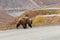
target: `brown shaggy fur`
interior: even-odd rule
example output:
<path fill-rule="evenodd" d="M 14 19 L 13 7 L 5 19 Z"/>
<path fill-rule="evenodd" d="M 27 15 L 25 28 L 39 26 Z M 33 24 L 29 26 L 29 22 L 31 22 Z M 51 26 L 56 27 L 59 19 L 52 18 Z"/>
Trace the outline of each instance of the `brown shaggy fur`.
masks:
<path fill-rule="evenodd" d="M 21 24 L 25 30 L 27 27 L 27 23 L 28 25 L 28 26 L 32 28 L 32 20 L 31 20 L 27 17 L 23 17 L 25 18 L 20 18 L 18 23 L 17 23 L 16 27 L 18 30 L 18 28 Z"/>

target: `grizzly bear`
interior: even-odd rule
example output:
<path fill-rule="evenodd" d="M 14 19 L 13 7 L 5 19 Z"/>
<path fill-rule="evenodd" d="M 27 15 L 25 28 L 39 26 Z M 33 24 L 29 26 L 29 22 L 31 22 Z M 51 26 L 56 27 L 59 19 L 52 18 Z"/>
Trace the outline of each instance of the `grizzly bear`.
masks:
<path fill-rule="evenodd" d="M 25 16 L 27 17 L 20 18 L 16 26 L 17 30 L 19 26 L 22 25 L 25 30 L 27 27 L 27 23 L 28 25 L 28 26 L 32 28 L 32 21 L 29 17 Z"/>

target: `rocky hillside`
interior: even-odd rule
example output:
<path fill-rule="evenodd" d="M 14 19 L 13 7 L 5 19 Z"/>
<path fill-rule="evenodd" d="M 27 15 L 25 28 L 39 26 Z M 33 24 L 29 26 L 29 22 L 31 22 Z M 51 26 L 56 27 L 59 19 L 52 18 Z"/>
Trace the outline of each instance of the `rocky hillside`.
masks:
<path fill-rule="evenodd" d="M 27 9 L 31 9 L 36 7 L 36 5 L 35 5 L 29 0 L 0 0 L 0 7 L 8 9 L 6 8 L 10 9 L 8 8 L 14 8 Z"/>
<path fill-rule="evenodd" d="M 58 5 L 59 8 L 60 6 L 60 0 L 0 0 L 0 7 L 7 9 L 11 8 L 15 8 L 24 9 L 31 9 L 36 8 L 49 7 L 54 7 Z"/>
<path fill-rule="evenodd" d="M 0 10 L 0 27 L 5 24 L 12 20 L 13 19 L 15 18 L 9 15 L 8 14 L 5 10 L 1 9 Z"/>
<path fill-rule="evenodd" d="M 7 12 L 2 9 L 0 9 L 0 21 L 7 22 L 12 19 L 13 19 L 13 17 L 9 15 L 8 14 Z"/>
<path fill-rule="evenodd" d="M 52 5 L 59 4 L 60 2 L 60 0 L 32 0 L 35 2 L 40 5 Z"/>

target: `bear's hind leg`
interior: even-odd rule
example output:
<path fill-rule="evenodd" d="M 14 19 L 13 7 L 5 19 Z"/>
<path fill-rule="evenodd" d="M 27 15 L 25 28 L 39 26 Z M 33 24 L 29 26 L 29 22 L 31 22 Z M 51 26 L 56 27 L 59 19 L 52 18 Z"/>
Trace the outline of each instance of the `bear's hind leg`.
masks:
<path fill-rule="evenodd" d="M 26 29 L 27 27 L 26 23 L 25 25 L 24 23 L 23 28 Z"/>
<path fill-rule="evenodd" d="M 28 24 L 29 27 L 32 28 L 32 24 Z"/>

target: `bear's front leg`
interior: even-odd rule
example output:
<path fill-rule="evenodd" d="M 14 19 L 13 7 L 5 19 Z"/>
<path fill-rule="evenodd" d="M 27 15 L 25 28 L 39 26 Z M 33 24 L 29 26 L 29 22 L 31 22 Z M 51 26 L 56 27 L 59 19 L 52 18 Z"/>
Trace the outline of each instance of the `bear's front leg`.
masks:
<path fill-rule="evenodd" d="M 32 24 L 28 24 L 29 27 L 32 28 Z"/>
<path fill-rule="evenodd" d="M 17 30 L 20 24 L 19 22 L 16 26 Z"/>

